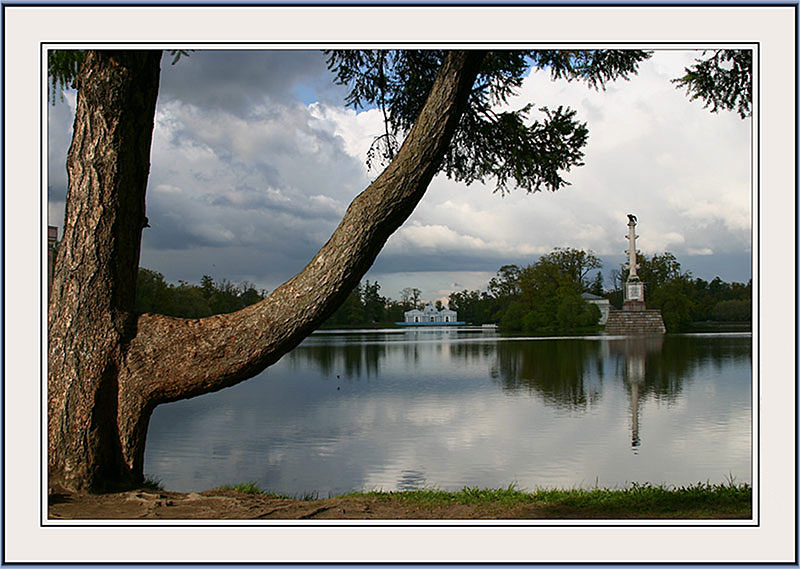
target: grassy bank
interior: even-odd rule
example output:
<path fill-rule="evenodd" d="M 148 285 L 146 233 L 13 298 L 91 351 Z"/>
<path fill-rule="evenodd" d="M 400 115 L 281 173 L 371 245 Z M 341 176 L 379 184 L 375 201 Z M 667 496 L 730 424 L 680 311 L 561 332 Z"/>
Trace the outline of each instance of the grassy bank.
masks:
<path fill-rule="evenodd" d="M 255 483 L 222 487 L 223 490 L 262 495 L 277 498 L 315 502 L 324 508 L 329 501 L 343 511 L 388 512 L 399 518 L 466 518 L 621 519 L 635 518 L 646 519 L 720 519 L 725 518 L 746 519 L 752 516 L 752 488 L 745 484 L 701 484 L 683 487 L 671 487 L 634 484 L 622 489 L 538 489 L 532 492 L 518 490 L 513 486 L 503 489 L 465 488 L 457 492 L 423 489 L 398 492 L 358 492 L 332 498 L 318 499 L 313 495 L 288 497 L 262 491 Z"/>

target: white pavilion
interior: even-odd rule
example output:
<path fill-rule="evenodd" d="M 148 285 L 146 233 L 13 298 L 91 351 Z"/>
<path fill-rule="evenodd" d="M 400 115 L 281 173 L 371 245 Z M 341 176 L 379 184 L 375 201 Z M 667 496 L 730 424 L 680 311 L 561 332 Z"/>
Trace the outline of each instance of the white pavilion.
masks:
<path fill-rule="evenodd" d="M 430 302 L 423 310 L 415 309 L 404 312 L 404 322 L 397 323 L 403 325 L 442 325 L 463 324 L 463 322 L 459 322 L 457 318 L 457 312 L 449 309 L 445 309 L 439 310 Z"/>

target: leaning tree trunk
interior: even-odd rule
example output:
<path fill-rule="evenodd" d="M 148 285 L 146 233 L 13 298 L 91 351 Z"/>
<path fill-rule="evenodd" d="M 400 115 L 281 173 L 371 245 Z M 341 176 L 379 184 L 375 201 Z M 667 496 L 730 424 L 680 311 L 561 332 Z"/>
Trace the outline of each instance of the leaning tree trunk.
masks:
<path fill-rule="evenodd" d="M 79 91 L 72 141 L 67 160 L 69 181 L 63 239 L 57 259 L 49 307 L 48 420 L 49 480 L 72 488 L 102 490 L 108 484 L 131 483 L 138 476 L 123 459 L 117 426 L 119 373 L 124 361 L 124 349 L 135 333 L 134 304 L 141 235 L 145 217 L 145 199 L 156 98 L 158 91 L 161 52 L 155 51 L 88 52 L 79 80 Z"/>
<path fill-rule="evenodd" d="M 452 52 L 445 59 L 423 110 L 393 162 L 365 191 L 355 198 L 332 237 L 304 269 L 261 302 L 234 313 L 201 319 L 182 319 L 150 314 L 131 316 L 144 198 L 144 185 L 133 187 L 127 178 L 107 181 L 97 173 L 82 173 L 100 156 L 109 156 L 112 163 L 124 161 L 117 141 L 97 137 L 95 146 L 70 151 L 70 183 L 65 240 L 69 252 L 59 259 L 55 280 L 60 289 L 51 302 L 49 423 L 50 481 L 70 489 L 97 489 L 142 481 L 146 431 L 152 411 L 159 404 L 195 396 L 228 387 L 256 375 L 294 347 L 339 306 L 369 268 L 388 238 L 413 211 L 437 170 L 464 109 L 483 56 L 482 52 Z M 107 55 L 89 58 L 79 90 L 79 99 L 88 85 L 101 92 L 110 84 L 99 62 L 117 61 Z M 113 208 L 115 222 L 108 237 L 80 215 Z M 88 267 L 77 279 L 69 272 L 76 263 L 76 256 L 92 254 L 92 265 L 111 265 L 105 273 Z M 115 243 L 135 241 L 136 259 L 116 259 Z M 95 114 L 79 107 L 75 131 L 104 132 L 104 128 L 83 127 Z M 123 197 L 141 204 L 120 213 Z M 130 110 L 130 103 L 108 101 L 95 102 Z M 86 253 L 85 242 L 94 243 L 100 234 L 105 242 Z M 132 145 L 124 148 L 138 154 Z M 147 173 L 146 160 L 140 172 Z M 81 207 L 88 213 L 74 212 Z M 56 305 L 66 299 L 67 306 Z"/>

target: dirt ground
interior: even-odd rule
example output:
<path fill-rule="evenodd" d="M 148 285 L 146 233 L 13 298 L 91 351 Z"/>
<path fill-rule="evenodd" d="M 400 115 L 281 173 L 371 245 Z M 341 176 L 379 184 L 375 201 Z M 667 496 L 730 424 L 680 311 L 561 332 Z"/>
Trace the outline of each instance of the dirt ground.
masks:
<path fill-rule="evenodd" d="M 476 515 L 475 509 L 460 505 L 455 505 L 422 512 L 415 508 L 398 507 L 396 503 L 361 497 L 342 497 L 307 501 L 277 498 L 256 494 L 241 493 L 228 490 L 211 490 L 198 493 L 180 493 L 161 491 L 140 490 L 127 492 L 95 495 L 91 494 L 59 494 L 49 496 L 49 518 L 54 519 L 328 519 L 472 518 Z"/>
<path fill-rule="evenodd" d="M 504 508 L 489 504 L 474 505 L 452 504 L 424 508 L 371 497 L 338 497 L 314 500 L 292 500 L 218 489 L 195 493 L 181 493 L 162 491 L 143 490 L 106 494 L 56 494 L 49 496 L 49 519 L 296 519 L 496 519 L 545 517 L 531 507 Z"/>

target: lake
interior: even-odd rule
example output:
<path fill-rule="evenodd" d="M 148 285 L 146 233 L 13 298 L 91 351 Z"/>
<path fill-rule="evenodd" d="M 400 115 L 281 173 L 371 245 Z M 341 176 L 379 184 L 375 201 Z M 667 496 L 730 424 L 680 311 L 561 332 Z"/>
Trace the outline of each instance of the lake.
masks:
<path fill-rule="evenodd" d="M 399 490 L 421 488 L 459 490 L 465 486 L 534 488 L 623 487 L 633 482 L 674 485 L 699 483 L 752 483 L 752 339 L 750 334 L 672 335 L 642 338 L 527 338 L 503 336 L 490 329 L 436 329 L 318 332 L 257 377 L 219 392 L 156 407 L 149 425 L 144 472 L 173 491 L 199 491 L 227 484 L 255 482 L 263 489 L 288 495 L 325 497 L 355 490 Z"/>

